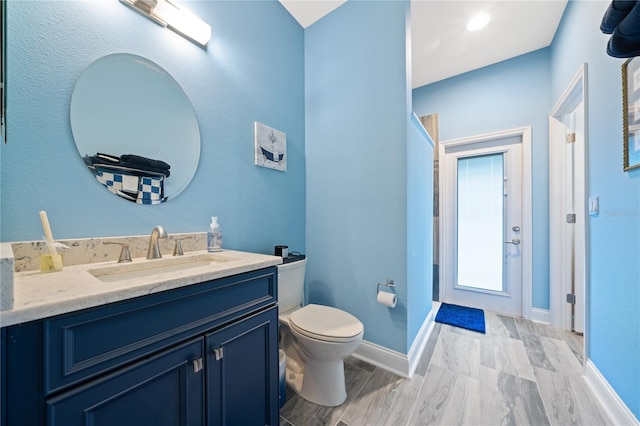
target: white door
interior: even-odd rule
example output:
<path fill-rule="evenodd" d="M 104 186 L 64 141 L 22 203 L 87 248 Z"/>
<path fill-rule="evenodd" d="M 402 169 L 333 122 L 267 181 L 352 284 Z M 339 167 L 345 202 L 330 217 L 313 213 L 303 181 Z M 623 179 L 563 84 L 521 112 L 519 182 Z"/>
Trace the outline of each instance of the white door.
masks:
<path fill-rule="evenodd" d="M 522 134 L 456 146 L 445 147 L 444 205 L 443 214 L 446 215 L 444 229 L 446 260 L 441 266 L 444 270 L 444 302 L 475 307 L 509 315 L 520 316 L 522 312 L 522 226 L 523 222 L 522 207 Z"/>
<path fill-rule="evenodd" d="M 552 323 L 557 327 L 578 332 L 584 332 L 584 295 L 586 275 L 585 264 L 586 255 L 585 224 L 587 219 L 585 205 L 585 194 L 586 188 L 584 168 L 585 161 L 584 106 L 581 101 L 573 111 L 557 117 L 551 116 L 549 122 L 550 138 L 550 286 L 559 296 L 562 313 Z M 565 299 L 564 295 L 575 295 L 571 303 Z"/>
<path fill-rule="evenodd" d="M 549 117 L 549 232 L 550 300 L 550 324 L 555 327 L 583 333 L 587 333 L 585 321 L 587 305 L 588 268 L 587 245 L 588 231 L 587 184 L 587 158 L 586 131 L 587 127 L 585 111 L 587 67 L 585 63 L 580 69 L 552 110 Z"/>
<path fill-rule="evenodd" d="M 575 211 L 578 217 L 582 215 L 583 224 L 587 221 L 586 212 L 584 206 L 586 195 L 586 186 L 584 169 L 583 165 L 586 164 L 585 136 L 584 131 L 585 126 L 584 119 L 584 105 L 582 101 L 572 114 L 575 127 L 575 138 L 574 151 L 572 157 L 572 165 L 573 175 L 572 192 L 571 196 Z M 583 225 L 577 229 L 574 233 L 573 239 L 574 245 L 573 255 L 574 275 L 573 294 L 575 295 L 575 302 L 572 307 L 574 320 L 573 331 L 584 333 L 584 320 L 585 316 L 584 305 L 584 296 L 586 276 L 586 266 L 585 262 L 586 256 L 586 237 Z"/>

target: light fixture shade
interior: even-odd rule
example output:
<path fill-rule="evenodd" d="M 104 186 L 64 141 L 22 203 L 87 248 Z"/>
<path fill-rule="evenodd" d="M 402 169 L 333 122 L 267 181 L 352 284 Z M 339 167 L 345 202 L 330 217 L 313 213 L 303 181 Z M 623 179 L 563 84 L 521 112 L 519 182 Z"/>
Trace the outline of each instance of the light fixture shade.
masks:
<path fill-rule="evenodd" d="M 123 3 L 149 18 L 155 22 L 163 26 L 168 27 L 183 36 L 203 46 L 207 45 L 211 38 L 211 27 L 205 22 L 190 12 L 184 9 L 172 0 L 119 0 Z"/>
<path fill-rule="evenodd" d="M 170 28 L 204 46 L 206 46 L 211 38 L 211 27 L 195 15 L 179 6 L 174 2 L 167 0 L 157 0 L 157 4 L 151 13 L 166 23 Z"/>

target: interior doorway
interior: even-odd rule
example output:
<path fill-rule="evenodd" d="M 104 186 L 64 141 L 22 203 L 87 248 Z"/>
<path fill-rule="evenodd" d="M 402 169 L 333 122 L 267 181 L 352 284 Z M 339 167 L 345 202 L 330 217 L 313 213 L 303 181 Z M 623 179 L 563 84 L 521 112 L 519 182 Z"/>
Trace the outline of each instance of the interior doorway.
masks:
<path fill-rule="evenodd" d="M 585 333 L 586 301 L 586 290 L 588 279 L 587 257 L 588 219 L 587 193 L 586 94 L 586 84 L 587 68 L 585 63 L 574 78 L 556 104 L 549 116 L 549 154 L 550 258 L 550 323 L 555 327 L 580 333 Z M 592 208 L 597 209 L 595 199 Z"/>

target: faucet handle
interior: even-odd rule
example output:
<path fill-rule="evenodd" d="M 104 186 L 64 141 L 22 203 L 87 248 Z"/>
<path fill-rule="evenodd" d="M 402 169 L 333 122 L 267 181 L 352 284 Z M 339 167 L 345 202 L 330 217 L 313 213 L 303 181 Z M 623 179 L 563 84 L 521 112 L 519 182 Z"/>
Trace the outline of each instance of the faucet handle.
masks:
<path fill-rule="evenodd" d="M 173 256 L 181 256 L 185 253 L 183 253 L 183 249 L 181 244 L 181 240 L 176 240 L 174 249 Z"/>
<path fill-rule="evenodd" d="M 178 239 L 175 240 L 175 245 L 174 249 L 173 256 L 180 256 L 184 255 L 184 254 L 181 242 L 183 240 L 191 239 L 193 237 L 191 236 L 190 236 Z"/>
<path fill-rule="evenodd" d="M 129 246 L 127 243 L 115 242 L 111 242 L 107 241 L 102 243 L 105 245 L 111 244 L 116 245 L 118 245 L 123 246 L 122 247 L 118 261 L 118 263 L 123 263 L 130 262 L 132 261 L 130 253 Z"/>

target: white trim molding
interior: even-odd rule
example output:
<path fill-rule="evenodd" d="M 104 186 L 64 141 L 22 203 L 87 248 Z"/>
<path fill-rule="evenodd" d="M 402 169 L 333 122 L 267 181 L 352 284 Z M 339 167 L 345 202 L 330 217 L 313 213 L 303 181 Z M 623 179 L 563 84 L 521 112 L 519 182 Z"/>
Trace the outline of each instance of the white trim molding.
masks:
<path fill-rule="evenodd" d="M 529 319 L 535 322 L 546 324 L 550 324 L 550 311 L 548 310 L 537 308 L 535 308 L 535 307 L 531 309 L 531 315 Z"/>
<path fill-rule="evenodd" d="M 409 377 L 412 377 L 417 367 L 425 348 L 428 338 L 430 337 L 435 325 L 434 318 L 435 320 L 435 314 L 438 310 L 433 306 L 422 325 L 411 346 L 408 354 L 409 370 L 408 368 Z"/>
<path fill-rule="evenodd" d="M 575 280 L 577 300 L 576 311 L 576 330 L 584 333 L 584 349 L 588 348 L 589 330 L 589 231 L 588 196 L 589 192 L 588 171 L 588 94 L 587 63 L 583 63 L 549 114 L 549 272 L 550 324 L 554 327 L 568 330 L 572 329 L 572 313 L 566 301 L 566 295 L 572 292 L 572 281 Z M 566 179 L 566 150 L 565 135 L 567 131 L 572 131 L 583 139 L 581 143 L 576 143 L 574 148 L 575 186 L 575 204 L 573 213 L 577 214 L 577 223 L 568 230 L 566 223 L 566 186 L 560 183 Z M 581 105 L 583 121 L 581 125 L 576 123 L 577 128 L 570 129 L 563 121 L 563 117 L 573 112 Z M 571 250 L 570 242 L 574 238 L 576 242 L 577 247 Z M 567 269 L 566 265 L 575 263 L 575 270 Z M 583 330 L 578 326 L 583 323 Z M 569 231 L 575 237 L 570 237 Z M 575 141 L 580 142 L 578 136 Z"/>
<path fill-rule="evenodd" d="M 402 377 L 409 378 L 409 367 L 408 356 L 368 341 L 363 340 L 352 355 L 353 357 L 374 365 Z"/>
<path fill-rule="evenodd" d="M 424 350 L 427 341 L 434 327 L 435 312 L 433 308 L 425 319 L 407 355 L 364 340 L 360 344 L 356 350 L 352 355 L 353 357 L 374 365 L 404 378 L 411 378 L 413 375 Z"/>
<path fill-rule="evenodd" d="M 621 399 L 590 359 L 587 359 L 585 369 L 585 379 L 594 394 L 608 414 L 613 425 L 640 425 L 640 422 Z"/>

